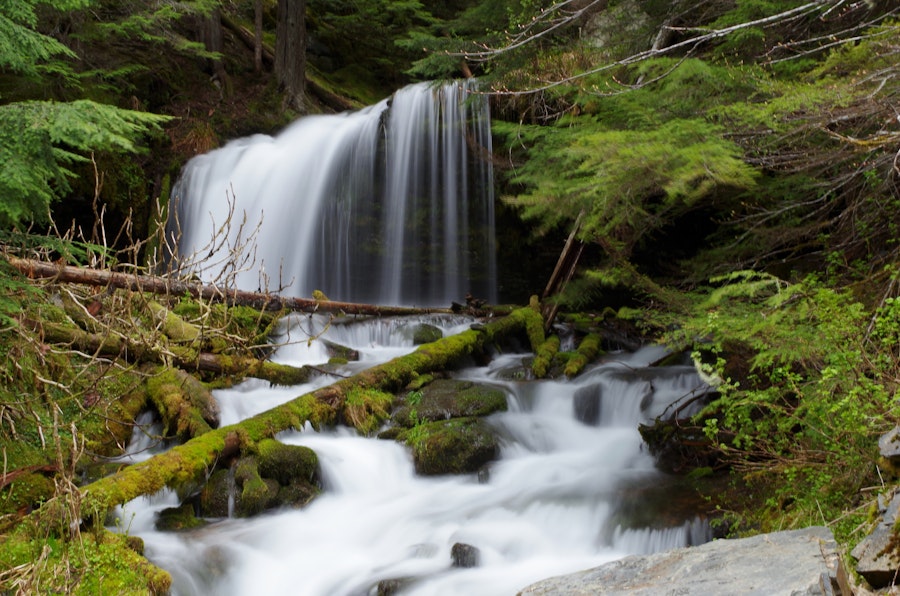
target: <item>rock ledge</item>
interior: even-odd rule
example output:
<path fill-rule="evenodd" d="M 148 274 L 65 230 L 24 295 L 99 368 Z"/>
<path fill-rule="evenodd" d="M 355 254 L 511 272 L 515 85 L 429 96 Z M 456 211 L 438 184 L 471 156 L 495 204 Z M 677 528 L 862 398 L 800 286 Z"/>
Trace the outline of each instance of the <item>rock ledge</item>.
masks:
<path fill-rule="evenodd" d="M 543 580 L 529 586 L 520 592 L 520 596 L 551 595 L 650 595 L 719 596 L 723 594 L 772 596 L 781 595 L 824 595 L 841 594 L 838 582 L 840 559 L 834 538 L 830 530 L 824 527 L 811 527 L 806 529 L 766 534 L 740 539 L 718 540 L 695 547 L 683 548 L 645 556 L 631 556 L 585 571 Z"/>

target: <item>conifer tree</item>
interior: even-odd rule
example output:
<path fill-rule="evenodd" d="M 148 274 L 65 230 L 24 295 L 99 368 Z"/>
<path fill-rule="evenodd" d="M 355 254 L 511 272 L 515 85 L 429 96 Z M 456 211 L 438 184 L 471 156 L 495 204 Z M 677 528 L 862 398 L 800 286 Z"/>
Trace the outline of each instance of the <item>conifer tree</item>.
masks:
<path fill-rule="evenodd" d="M 121 108 L 89 100 L 57 101 L 25 93 L 23 97 L 9 98 L 0 94 L 0 225 L 6 228 L 26 223 L 47 220 L 50 203 L 66 192 L 72 173 L 71 164 L 88 159 L 88 152 L 103 150 L 138 151 L 140 137 L 164 121 L 165 117 Z M 68 11 L 86 7 L 90 0 L 55 0 L 52 4 L 38 0 L 20 0 L 0 4 L 0 65 L 15 88 L 41 89 L 59 85 L 78 92 L 78 79 L 69 62 L 76 54 L 60 41 L 39 31 L 38 9 Z"/>

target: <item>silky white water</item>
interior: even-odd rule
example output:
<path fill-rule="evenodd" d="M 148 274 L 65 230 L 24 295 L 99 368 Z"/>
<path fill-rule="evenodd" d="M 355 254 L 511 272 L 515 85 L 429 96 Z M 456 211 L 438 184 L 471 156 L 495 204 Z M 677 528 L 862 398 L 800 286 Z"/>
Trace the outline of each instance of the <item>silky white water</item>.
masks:
<path fill-rule="evenodd" d="M 304 509 L 279 511 L 250 519 L 212 519 L 207 527 L 182 533 L 158 532 L 152 527 L 156 511 L 178 504 L 172 493 L 134 501 L 121 511 L 119 527 L 144 538 L 148 558 L 173 574 L 175 594 L 357 595 L 375 593 L 380 580 L 404 579 L 400 594 L 486 595 L 513 594 L 535 580 L 591 567 L 634 553 L 646 553 L 709 540 L 707 525 L 692 515 L 640 525 L 626 512 L 640 508 L 641 491 L 669 484 L 643 446 L 636 425 L 708 388 L 691 367 L 648 368 L 663 353 L 654 347 L 632 354 L 613 354 L 574 381 L 523 381 L 522 353 L 497 356 L 489 366 L 462 369 L 457 376 L 502 387 L 508 395 L 509 411 L 488 418 L 502 439 L 502 457 L 479 474 L 430 478 L 416 476 L 407 447 L 392 441 L 360 437 L 346 429 L 281 433 L 279 441 L 312 447 L 320 459 L 323 493 Z M 406 331 L 411 321 L 390 319 L 331 327 L 325 336 L 361 351 L 361 361 L 347 366 L 346 374 L 414 349 Z M 272 388 L 261 382 L 251 380 L 231 390 L 216 392 L 225 425 L 309 391 L 310 387 Z M 321 359 L 319 342 L 300 342 L 280 349 L 275 359 L 297 364 Z M 456 542 L 477 547 L 480 560 L 477 568 L 453 568 L 450 552 Z M 593 392 L 600 394 L 596 423 L 587 425 L 576 417 L 576 400 Z M 317 329 L 318 318 L 297 318 L 291 334 L 296 340 Z M 449 334 L 467 327 L 467 319 L 433 319 Z"/>
<path fill-rule="evenodd" d="M 464 81 L 436 87 L 421 83 L 400 90 L 391 98 L 357 112 L 301 118 L 276 136 L 258 135 L 240 139 L 189 161 L 172 191 L 168 232 L 177 249 L 174 264 L 204 280 L 250 290 L 269 290 L 308 298 L 317 289 L 333 300 L 371 303 L 449 306 L 451 301 L 463 301 L 467 293 L 496 302 L 496 266 L 494 230 L 494 189 L 491 150 L 490 121 L 486 97 L 475 94 L 474 82 Z"/>

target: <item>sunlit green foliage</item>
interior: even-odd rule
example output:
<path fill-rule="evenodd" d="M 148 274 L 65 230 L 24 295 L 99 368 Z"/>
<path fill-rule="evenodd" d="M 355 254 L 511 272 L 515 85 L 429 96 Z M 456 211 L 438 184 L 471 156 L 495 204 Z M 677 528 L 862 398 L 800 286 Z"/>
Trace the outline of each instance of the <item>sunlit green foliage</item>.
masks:
<path fill-rule="evenodd" d="M 671 219 L 722 189 L 745 189 L 753 186 L 756 172 L 741 159 L 740 148 L 724 138 L 722 129 L 702 120 L 673 120 L 653 129 L 642 131 L 611 130 L 599 124 L 582 119 L 570 126 L 536 127 L 524 132 L 516 125 L 498 125 L 495 130 L 505 134 L 510 144 L 517 139 L 533 146 L 528 161 L 515 169 L 512 182 L 526 190 L 507 200 L 521 207 L 524 218 L 538 220 L 541 225 L 548 228 L 576 218 L 581 211 L 585 216 L 580 237 L 585 241 L 602 242 L 612 250 L 625 255 L 648 234 L 667 224 Z"/>

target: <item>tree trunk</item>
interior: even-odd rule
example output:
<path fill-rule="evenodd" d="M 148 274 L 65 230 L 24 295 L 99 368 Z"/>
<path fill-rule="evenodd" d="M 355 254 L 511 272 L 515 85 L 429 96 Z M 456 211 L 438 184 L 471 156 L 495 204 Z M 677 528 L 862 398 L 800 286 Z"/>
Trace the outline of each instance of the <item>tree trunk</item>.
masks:
<path fill-rule="evenodd" d="M 254 5 L 254 68 L 257 73 L 262 72 L 263 64 L 263 0 L 255 0 Z"/>
<path fill-rule="evenodd" d="M 302 395 L 288 402 L 236 424 L 213 430 L 147 460 L 130 466 L 82 488 L 82 515 L 102 519 L 107 510 L 142 495 L 152 495 L 167 486 L 178 487 L 201 481 L 218 462 L 284 430 L 302 428 L 307 421 L 316 427 L 335 424 L 349 392 L 355 388 L 369 388 L 390 391 L 398 391 L 420 375 L 444 369 L 461 360 L 483 350 L 495 340 L 530 326 L 541 328 L 540 314 L 529 308 L 523 308 L 483 326 L 421 346 L 413 352 L 362 372 L 352 377 Z M 37 517 L 58 515 L 59 500 L 51 500 L 35 513 Z"/>
<path fill-rule="evenodd" d="M 306 36 L 305 16 L 306 0 L 278 0 L 276 35 L 275 70 L 278 83 L 284 91 L 286 104 L 301 113 L 306 113 L 305 88 L 306 50 L 307 41 Z"/>
<path fill-rule="evenodd" d="M 201 18 L 200 27 L 200 33 L 201 39 L 207 51 L 221 54 L 224 49 L 222 29 L 221 13 L 219 9 L 213 9 L 208 16 Z M 229 96 L 231 84 L 229 80 L 221 57 L 210 59 L 210 68 L 212 72 L 212 80 L 218 85 L 220 90 L 224 96 Z"/>

